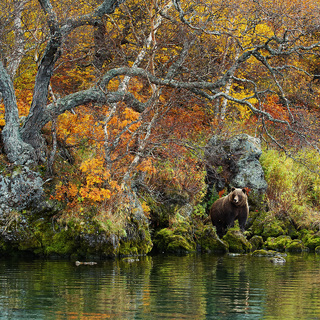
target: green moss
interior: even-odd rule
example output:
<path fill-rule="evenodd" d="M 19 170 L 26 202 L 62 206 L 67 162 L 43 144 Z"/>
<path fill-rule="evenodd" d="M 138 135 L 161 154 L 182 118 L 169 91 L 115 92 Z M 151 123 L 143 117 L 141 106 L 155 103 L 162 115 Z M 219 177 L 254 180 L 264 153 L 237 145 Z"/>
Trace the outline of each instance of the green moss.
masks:
<path fill-rule="evenodd" d="M 210 225 L 205 225 L 203 229 L 199 231 L 196 232 L 197 239 L 197 243 L 201 252 L 219 252 L 223 253 L 228 252 L 229 248 L 229 244 L 219 238 L 216 233 L 215 228 Z"/>
<path fill-rule="evenodd" d="M 163 228 L 165 229 L 162 229 L 155 234 L 154 241 L 153 241 L 155 246 L 158 251 L 164 251 L 166 250 L 171 238 L 172 238 L 174 234 L 173 230 L 168 228 Z"/>
<path fill-rule="evenodd" d="M 255 250 L 252 254 L 252 256 L 263 257 L 273 257 L 279 255 L 279 253 L 273 250 L 267 250 L 262 249 L 258 250 Z"/>
<path fill-rule="evenodd" d="M 242 253 L 249 252 L 252 250 L 252 246 L 249 241 L 245 238 L 241 231 L 240 231 L 236 228 L 230 228 L 227 233 L 223 238 L 224 241 L 228 243 L 230 252 L 238 253 Z"/>
<path fill-rule="evenodd" d="M 261 236 L 265 238 L 272 237 L 276 237 L 287 234 L 287 231 L 282 223 L 276 219 L 271 219 L 273 220 L 269 220 L 268 223 L 265 224 Z"/>
<path fill-rule="evenodd" d="M 296 239 L 292 241 L 288 244 L 286 248 L 286 251 L 289 252 L 299 253 L 309 251 L 309 249 L 308 248 L 304 246 L 303 242 L 300 240 Z"/>
<path fill-rule="evenodd" d="M 190 252 L 195 251 L 195 243 L 193 242 L 187 241 L 187 239 L 180 235 L 173 235 L 170 240 L 171 240 L 169 244 L 168 243 L 167 251 L 173 253 L 177 253 Z"/>
<path fill-rule="evenodd" d="M 271 250 L 280 251 L 285 251 L 287 247 L 292 241 L 292 240 L 289 236 L 285 236 L 283 235 L 276 238 L 272 237 L 267 238 L 267 239 L 264 244 L 264 247 Z"/>
<path fill-rule="evenodd" d="M 175 232 L 175 234 L 183 234 L 187 235 L 192 233 L 192 228 L 190 222 L 189 222 L 185 220 L 179 220 L 178 222 L 174 223 L 172 227 L 174 228 Z"/>
<path fill-rule="evenodd" d="M 307 231 L 302 238 L 302 241 L 306 247 L 307 247 L 311 250 L 314 251 L 316 247 L 320 246 L 320 237 L 319 233 L 315 233 L 312 231 Z"/>
<path fill-rule="evenodd" d="M 320 246 L 319 246 L 315 248 L 315 252 L 316 254 L 320 254 Z"/>
<path fill-rule="evenodd" d="M 68 230 L 63 230 L 53 235 L 52 239 L 51 240 L 46 237 L 45 236 L 44 242 L 45 246 L 44 251 L 45 254 L 50 256 L 54 254 L 66 256 L 64 255 L 70 255 L 74 252 L 76 251 L 77 247 L 75 240 L 74 234 Z"/>
<path fill-rule="evenodd" d="M 253 251 L 257 250 L 261 248 L 264 242 L 262 237 L 256 235 L 252 237 L 249 241 L 252 247 L 252 251 Z"/>
<path fill-rule="evenodd" d="M 188 252 L 195 251 L 196 247 L 195 242 L 191 239 L 189 234 L 184 234 L 186 233 L 181 234 L 181 229 L 174 229 L 164 228 L 157 232 L 154 239 L 154 244 L 157 251 L 162 252 L 168 252 L 175 253 Z M 186 230 L 183 227 L 182 230 Z"/>
<path fill-rule="evenodd" d="M 138 231 L 138 233 L 132 240 L 127 237 L 120 241 L 119 253 L 120 255 L 129 256 L 140 255 L 144 255 L 148 254 L 151 250 L 153 246 L 151 239 L 150 233 L 142 229 Z"/>
<path fill-rule="evenodd" d="M 139 253 L 138 249 L 135 245 L 137 244 L 129 241 L 125 242 L 121 241 L 120 246 L 120 247 L 119 251 L 120 255 L 127 256 L 131 256 L 138 255 Z"/>
<path fill-rule="evenodd" d="M 276 217 L 270 212 L 266 213 L 267 212 L 262 212 L 257 216 L 256 216 L 249 230 L 251 234 L 255 235 L 259 235 L 266 239 L 270 237 L 277 237 L 283 235 L 287 235 L 288 233 L 288 227 L 286 222 L 280 220 Z"/>
<path fill-rule="evenodd" d="M 251 225 L 248 231 L 252 234 L 255 235 L 260 235 L 263 233 L 264 225 L 264 221 L 266 220 L 267 214 L 266 212 L 250 212 L 248 221 L 250 224 Z"/>

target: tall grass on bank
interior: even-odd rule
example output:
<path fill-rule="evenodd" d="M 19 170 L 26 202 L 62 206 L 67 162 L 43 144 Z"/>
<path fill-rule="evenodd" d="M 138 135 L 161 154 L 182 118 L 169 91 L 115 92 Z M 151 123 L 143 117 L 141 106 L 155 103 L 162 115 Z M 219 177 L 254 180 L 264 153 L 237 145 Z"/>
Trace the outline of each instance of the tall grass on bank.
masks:
<path fill-rule="evenodd" d="M 299 227 L 311 229 L 320 230 L 320 155 L 313 151 L 304 150 L 296 155 L 297 159 L 304 159 L 308 165 L 307 166 L 275 150 L 267 150 L 262 155 L 260 159 L 262 165 L 265 173 L 265 177 L 268 183 L 267 197 L 270 211 L 275 215 L 285 213 L 291 217 Z"/>

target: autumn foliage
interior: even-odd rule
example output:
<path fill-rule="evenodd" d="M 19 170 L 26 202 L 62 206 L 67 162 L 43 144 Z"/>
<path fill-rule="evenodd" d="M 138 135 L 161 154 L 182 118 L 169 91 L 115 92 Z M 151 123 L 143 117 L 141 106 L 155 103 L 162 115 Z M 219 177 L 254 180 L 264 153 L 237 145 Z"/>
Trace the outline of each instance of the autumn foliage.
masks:
<path fill-rule="evenodd" d="M 95 206 L 111 212 L 131 191 L 146 199 L 150 194 L 159 201 L 167 194 L 179 193 L 192 202 L 199 201 L 204 194 L 204 165 L 202 161 L 203 148 L 213 132 L 228 135 L 243 132 L 259 135 L 267 143 L 276 141 L 279 148 L 292 147 L 292 142 L 303 145 L 307 136 L 317 146 L 320 140 L 317 132 L 319 95 L 318 58 L 318 45 L 311 46 L 319 36 L 315 23 L 319 4 L 315 1 L 269 1 L 262 3 L 258 1 L 184 1 L 173 3 L 169 1 L 127 1 L 114 12 L 93 23 L 79 27 L 67 36 L 60 51 L 50 83 L 48 104 L 58 103 L 60 98 L 97 85 L 108 71 L 122 67 L 138 67 L 148 72 L 149 78 L 122 74 L 112 78 L 102 90 L 105 94 L 126 92 L 131 94 L 129 98 L 117 101 L 110 99 L 103 103 L 88 103 L 55 116 L 43 129 L 47 144 L 46 157 L 55 156 L 52 171 L 54 190 L 51 198 L 65 203 L 69 214 L 78 216 L 83 208 Z M 25 53 L 17 70 L 13 76 L 21 126 L 28 115 L 32 101 L 35 76 L 48 40 L 49 25 L 38 1 L 28 1 L 21 14 L 25 45 Z M 76 16 L 89 14 L 102 1 L 55 1 L 50 2 L 60 25 Z M 14 20 L 3 13 L 3 19 L 7 21 L 7 33 L 1 32 L 1 41 L 6 44 L 0 54 L 2 59 L 9 55 L 18 38 L 13 27 Z M 5 12 L 14 11 L 14 1 L 6 1 L 0 7 Z M 230 75 L 229 79 L 215 88 L 208 86 L 222 78 L 226 73 Z M 0 128 L 5 125 L 4 105 L 0 104 Z M 150 75 L 168 82 L 164 84 L 152 82 Z M 147 200 L 141 200 L 147 214 L 148 210 Z M 140 110 L 136 101 L 144 105 Z"/>

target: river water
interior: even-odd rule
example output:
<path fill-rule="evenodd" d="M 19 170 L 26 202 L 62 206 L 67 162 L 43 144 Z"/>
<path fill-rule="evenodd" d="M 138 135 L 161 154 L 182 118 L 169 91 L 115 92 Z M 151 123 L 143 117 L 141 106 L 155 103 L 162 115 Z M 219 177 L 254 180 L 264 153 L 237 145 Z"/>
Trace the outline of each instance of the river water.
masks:
<path fill-rule="evenodd" d="M 43 319 L 47 320 L 76 319 L 188 319 L 196 320 L 207 319 L 287 319 L 320 319 L 320 256 L 309 254 L 288 256 L 285 265 L 275 265 L 267 258 L 244 255 L 237 256 L 231 255 L 192 254 L 185 256 L 167 256 L 139 257 L 139 259 L 123 259 L 99 262 L 96 266 L 84 265 L 76 266 L 74 262 L 69 261 L 0 259 L 0 319 Z"/>

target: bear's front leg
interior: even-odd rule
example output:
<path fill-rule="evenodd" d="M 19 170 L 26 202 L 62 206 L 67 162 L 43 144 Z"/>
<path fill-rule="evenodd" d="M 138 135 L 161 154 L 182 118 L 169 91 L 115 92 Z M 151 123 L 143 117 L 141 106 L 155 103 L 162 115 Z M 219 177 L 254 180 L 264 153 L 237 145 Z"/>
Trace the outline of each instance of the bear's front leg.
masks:
<path fill-rule="evenodd" d="M 245 227 L 247 219 L 246 217 L 239 217 L 238 219 L 240 228 L 243 233 L 245 231 Z"/>

